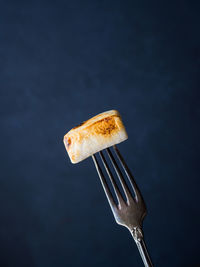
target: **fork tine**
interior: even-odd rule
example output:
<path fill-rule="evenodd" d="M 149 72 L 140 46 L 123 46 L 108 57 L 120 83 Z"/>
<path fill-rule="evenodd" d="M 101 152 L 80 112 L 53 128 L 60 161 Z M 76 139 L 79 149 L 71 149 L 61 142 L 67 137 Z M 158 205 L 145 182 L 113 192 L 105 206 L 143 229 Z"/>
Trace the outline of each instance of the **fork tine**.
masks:
<path fill-rule="evenodd" d="M 110 159 L 115 170 L 117 174 L 123 189 L 127 199 L 127 202 L 130 203 L 130 202 L 133 198 L 124 178 L 117 164 L 115 159 L 112 154 L 109 148 L 106 149 Z"/>
<path fill-rule="evenodd" d="M 134 179 L 134 178 L 125 162 L 118 149 L 116 145 L 113 146 L 113 147 L 116 154 L 128 178 L 135 194 L 135 197 L 137 201 L 142 200 L 143 200 L 142 194 L 141 193 Z"/>
<path fill-rule="evenodd" d="M 124 203 L 125 205 L 124 200 L 120 192 L 118 185 L 117 185 L 115 180 L 114 179 L 112 174 L 107 163 L 102 151 L 99 152 L 99 153 L 105 168 L 107 173 L 109 177 L 115 192 L 120 208 Z"/>
<path fill-rule="evenodd" d="M 103 173 L 101 169 L 99 164 L 95 155 L 92 155 L 92 158 L 94 162 L 96 168 L 102 184 L 104 190 L 107 198 L 112 210 L 114 210 L 116 207 L 115 201 L 114 200 L 107 183 Z"/>

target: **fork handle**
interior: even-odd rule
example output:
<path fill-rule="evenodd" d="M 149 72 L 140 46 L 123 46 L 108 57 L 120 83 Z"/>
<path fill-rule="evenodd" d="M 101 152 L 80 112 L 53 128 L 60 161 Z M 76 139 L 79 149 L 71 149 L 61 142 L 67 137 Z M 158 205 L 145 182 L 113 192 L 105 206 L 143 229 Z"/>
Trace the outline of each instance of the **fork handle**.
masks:
<path fill-rule="evenodd" d="M 131 229 L 131 233 L 134 239 L 134 241 L 135 241 L 139 251 L 145 267 L 153 267 L 153 264 L 150 257 L 146 247 L 143 235 L 142 229 L 139 227 L 135 227 L 132 231 Z"/>

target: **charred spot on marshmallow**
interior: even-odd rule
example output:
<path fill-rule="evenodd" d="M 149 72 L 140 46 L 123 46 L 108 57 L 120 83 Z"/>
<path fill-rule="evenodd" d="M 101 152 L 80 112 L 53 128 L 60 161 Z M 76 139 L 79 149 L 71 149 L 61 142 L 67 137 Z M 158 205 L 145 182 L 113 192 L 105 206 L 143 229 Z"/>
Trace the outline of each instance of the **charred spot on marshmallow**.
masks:
<path fill-rule="evenodd" d="M 71 144 L 71 138 L 69 137 L 65 139 L 66 148 L 68 149 Z"/>
<path fill-rule="evenodd" d="M 96 123 L 93 124 L 94 130 L 95 134 L 99 134 L 101 135 L 108 136 L 113 132 L 118 129 L 118 128 L 115 122 L 114 116 L 110 116 L 110 117 L 105 118 L 101 120 Z"/>

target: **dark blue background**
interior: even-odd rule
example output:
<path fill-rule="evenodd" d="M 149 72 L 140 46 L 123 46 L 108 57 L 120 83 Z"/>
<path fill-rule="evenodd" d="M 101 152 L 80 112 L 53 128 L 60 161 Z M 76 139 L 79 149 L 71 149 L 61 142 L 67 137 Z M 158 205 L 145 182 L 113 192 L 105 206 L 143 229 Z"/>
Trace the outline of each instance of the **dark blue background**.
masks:
<path fill-rule="evenodd" d="M 199 138 L 200 128 L 199 83 L 199 7 L 196 1 L 47 1 L 5 1 L 0 1 L 0 101 L 1 133 L 0 143 L 1 151 L 0 200 L 0 266 L 60 267 L 67 266 L 143 266 L 137 249 L 128 231 L 115 223 L 92 162 L 91 157 L 77 165 L 71 164 L 63 145 L 63 135 L 74 126 L 94 115 L 110 109 L 118 109 L 122 115 L 129 137 L 128 141 L 121 143 L 119 147 L 135 177 L 147 203 L 149 212 L 144 223 L 144 229 L 149 250 L 156 266 L 200 266 L 199 251 L 199 185 Z"/>

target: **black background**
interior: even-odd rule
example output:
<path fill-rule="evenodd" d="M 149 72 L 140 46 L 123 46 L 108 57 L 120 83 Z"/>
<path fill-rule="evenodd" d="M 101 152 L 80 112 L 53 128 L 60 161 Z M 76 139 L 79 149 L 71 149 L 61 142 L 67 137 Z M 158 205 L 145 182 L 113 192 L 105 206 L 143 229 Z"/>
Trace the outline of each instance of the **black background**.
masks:
<path fill-rule="evenodd" d="M 120 149 L 133 173 L 146 201 L 149 213 L 144 222 L 144 230 L 149 250 L 156 266 L 200 266 L 199 253 L 199 203 L 197 198 L 199 191 L 199 124 L 200 114 L 198 86 L 199 72 L 199 8 L 198 1 L 47 1 L 13 1 L 0 1 L 0 101 L 1 133 L 0 144 L 1 150 L 0 201 L 0 266 L 48 266 L 143 266 L 137 249 L 128 231 L 115 223 L 91 159 L 91 157 L 77 165 L 71 165 L 63 144 L 63 137 L 66 132 L 79 123 L 101 112 L 111 109 L 116 109 L 120 111 L 129 136 L 129 140 L 119 145 Z"/>

